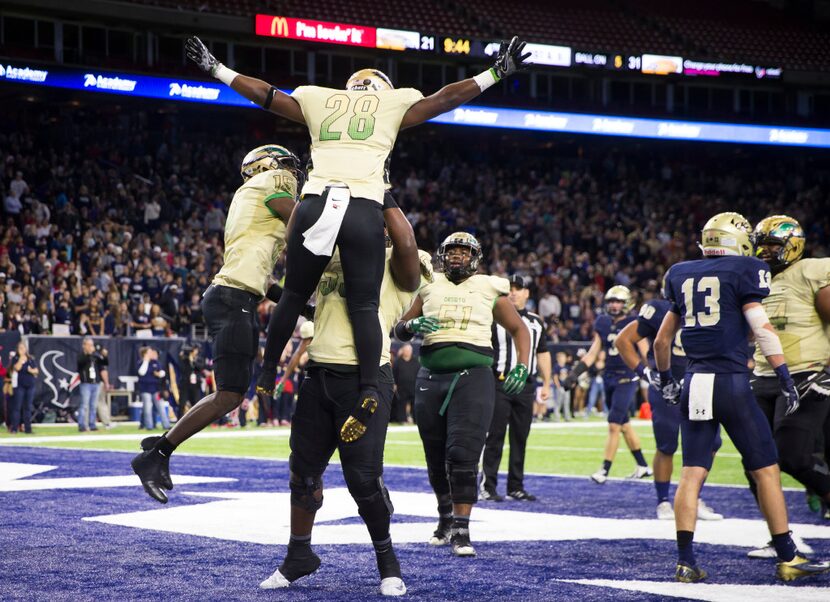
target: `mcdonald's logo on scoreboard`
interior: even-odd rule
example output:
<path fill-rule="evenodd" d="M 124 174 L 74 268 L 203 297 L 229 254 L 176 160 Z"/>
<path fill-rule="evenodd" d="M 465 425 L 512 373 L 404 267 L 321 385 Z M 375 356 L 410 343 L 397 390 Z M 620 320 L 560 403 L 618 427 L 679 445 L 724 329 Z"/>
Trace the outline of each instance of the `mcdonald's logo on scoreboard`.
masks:
<path fill-rule="evenodd" d="M 257 14 L 255 18 L 255 34 L 262 36 L 310 41 L 376 48 L 376 28 L 356 25 L 326 22 L 309 19 L 303 19 L 280 16 Z"/>

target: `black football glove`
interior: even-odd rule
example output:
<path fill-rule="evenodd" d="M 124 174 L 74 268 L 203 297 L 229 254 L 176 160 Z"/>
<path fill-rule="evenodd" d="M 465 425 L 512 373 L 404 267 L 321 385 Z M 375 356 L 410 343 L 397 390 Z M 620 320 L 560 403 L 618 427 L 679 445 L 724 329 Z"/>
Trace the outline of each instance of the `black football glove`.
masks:
<path fill-rule="evenodd" d="M 562 382 L 562 386 L 565 390 L 569 390 L 573 389 L 576 385 L 579 378 L 571 372 Z"/>
<path fill-rule="evenodd" d="M 185 42 L 185 49 L 187 57 L 198 65 L 200 69 L 212 76 L 214 76 L 217 67 L 221 64 L 210 52 L 202 41 L 197 36 L 192 36 Z"/>
<path fill-rule="evenodd" d="M 510 76 L 517 72 L 528 68 L 530 64 L 525 61 L 531 56 L 531 52 L 523 53 L 526 42 L 519 40 L 518 36 L 514 36 L 509 43 L 502 41 L 499 50 L 493 69 L 500 80 Z"/>

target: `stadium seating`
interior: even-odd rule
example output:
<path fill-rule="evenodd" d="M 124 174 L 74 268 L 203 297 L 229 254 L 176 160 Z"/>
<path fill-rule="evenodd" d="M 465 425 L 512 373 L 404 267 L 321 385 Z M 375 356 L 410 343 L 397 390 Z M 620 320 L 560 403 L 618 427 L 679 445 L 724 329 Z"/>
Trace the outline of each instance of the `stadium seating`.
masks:
<path fill-rule="evenodd" d="M 400 140 L 390 164 L 397 198 L 413 224 L 419 246 L 432 252 L 452 230 L 469 230 L 479 237 L 486 251 L 485 268 L 495 274 L 521 273 L 535 279 L 533 305 L 548 293 L 558 296 L 563 307 L 560 319 L 549 322 L 555 341 L 585 340 L 603 292 L 617 282 L 654 293 L 667 265 L 698 254 L 699 227 L 711 213 L 727 210 L 741 210 L 752 222 L 771 213 L 790 212 L 808 226 L 808 246 L 815 255 L 827 256 L 830 231 L 830 172 L 810 152 L 682 143 L 617 142 L 602 138 L 556 138 L 512 131 L 508 138 L 493 131 L 442 126 L 425 126 Z M 81 108 L 0 100 L 0 155 L 6 159 L 0 178 L 0 196 L 6 206 L 0 248 L 2 328 L 37 333 L 63 322 L 75 333 L 89 332 L 89 320 L 122 333 L 163 317 L 155 334 L 192 334 L 191 324 L 198 323 L 198 296 L 221 264 L 223 211 L 239 181 L 238 163 L 249 146 L 263 142 L 264 114 L 217 108 L 226 117 L 205 130 L 205 109 L 180 109 L 178 113 L 155 112 L 151 105 L 114 107 L 107 103 Z M 278 135 L 278 141 L 304 155 L 308 137 L 294 129 Z M 172 297 L 195 310 L 175 316 L 170 308 Z M 29 187 L 13 184 L 18 170 Z M 69 298 L 68 312 L 59 305 L 65 293 Z M 15 192 L 23 209 L 15 213 Z M 46 326 L 38 316 L 44 311 L 49 317 Z M 78 311 L 93 297 L 99 302 Z"/>
<path fill-rule="evenodd" d="M 502 37 L 516 33 L 538 42 L 570 45 L 577 49 L 635 54 L 648 53 L 678 55 L 704 60 L 743 61 L 764 66 L 803 70 L 830 70 L 830 33 L 805 19 L 799 19 L 759 0 L 668 2 L 664 0 L 585 0 L 575 3 L 568 0 L 528 0 L 518 9 L 514 4 L 500 0 L 461 0 L 449 6 L 436 0 L 372 2 L 368 0 L 321 0 L 313 3 L 291 0 L 263 3 L 252 0 L 132 0 L 141 3 L 183 10 L 206 11 L 239 16 L 249 16 L 259 12 L 430 32 L 485 37 Z"/>

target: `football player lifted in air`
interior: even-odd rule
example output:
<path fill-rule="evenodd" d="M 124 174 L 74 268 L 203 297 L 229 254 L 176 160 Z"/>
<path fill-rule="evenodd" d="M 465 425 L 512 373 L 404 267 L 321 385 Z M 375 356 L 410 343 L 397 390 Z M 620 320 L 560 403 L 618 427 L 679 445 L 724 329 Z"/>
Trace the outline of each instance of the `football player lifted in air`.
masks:
<path fill-rule="evenodd" d="M 390 536 L 390 520 L 393 507 L 382 477 L 384 446 L 393 395 L 389 332 L 411 303 L 415 293 L 411 291 L 432 279 L 431 259 L 428 253 L 412 254 L 406 252 L 413 240 L 412 228 L 399 208 L 385 211 L 392 246 L 387 252 L 380 297 L 380 323 L 384 334 L 380 369 L 379 404 L 372 428 L 358 441 L 346 445 L 337 434 L 348 417 L 360 387 L 358 360 L 343 284 L 343 270 L 337 252 L 330 262 L 317 289 L 315 316 L 316 333 L 308 348 L 309 361 L 291 427 L 290 447 L 291 532 L 286 555 L 278 569 L 259 586 L 264 589 L 282 588 L 315 571 L 320 566 L 320 558 L 311 549 L 311 535 L 316 512 L 323 504 L 323 474 L 334 451 L 338 450 L 346 484 L 367 527 L 375 552 L 381 580 L 380 591 L 383 595 L 404 595 L 406 589 Z"/>
<path fill-rule="evenodd" d="M 132 466 L 150 496 L 162 503 L 167 503 L 166 491 L 173 487 L 169 472 L 169 457 L 178 445 L 240 405 L 252 379 L 252 363 L 258 348 L 257 307 L 264 295 L 276 303 L 280 296 L 280 287 L 269 283 L 276 262 L 285 246 L 286 226 L 295 206 L 298 188 L 304 177 L 298 157 L 282 146 L 270 144 L 251 150 L 243 160 L 241 168 L 243 183 L 236 191 L 230 206 L 225 226 L 224 243 L 224 264 L 202 297 L 201 306 L 213 348 L 216 391 L 202 399 L 173 426 L 165 435 L 145 438 L 140 445 L 144 451 L 132 460 Z"/>
<path fill-rule="evenodd" d="M 777 384 L 776 373 L 760 349 L 756 349 L 754 375 L 751 382 L 754 395 L 772 429 L 779 456 L 780 467 L 819 497 L 824 508 L 830 505 L 830 474 L 824 453 L 823 427 L 830 411 L 830 370 L 827 365 L 830 354 L 830 343 L 826 328 L 830 320 L 830 258 L 804 258 L 805 234 L 800 224 L 791 217 L 778 215 L 765 218 L 756 225 L 753 235 L 756 256 L 766 262 L 772 274 L 770 292 L 762 304 L 781 342 L 785 359 L 802 399 L 796 411 L 787 414 L 786 400 Z M 748 555 L 754 558 L 775 557 L 771 544 L 761 549 L 751 551 Z M 750 486 L 757 498 L 757 488 L 750 478 Z M 799 543 L 801 551 L 808 551 Z"/>
<path fill-rule="evenodd" d="M 627 367 L 635 371 L 639 377 L 649 383 L 648 394 L 649 403 L 652 410 L 652 425 L 657 448 L 653 462 L 654 482 L 657 495 L 656 518 L 663 520 L 674 520 L 674 512 L 669 497 L 670 480 L 673 470 L 673 456 L 677 449 L 680 424 L 680 410 L 676 404 L 667 404 L 660 392 L 659 375 L 654 364 L 653 343 L 665 315 L 672 304 L 664 299 L 652 299 L 641 306 L 637 319 L 626 326 L 619 334 L 614 344 Z M 686 356 L 678 334 L 673 342 L 671 353 L 671 371 L 677 381 L 682 382 L 686 369 Z M 698 518 L 702 520 L 721 520 L 724 516 L 715 512 L 700 498 L 698 508 Z M 649 342 L 648 365 L 642 362 L 638 347 L 643 338 Z M 715 454 L 722 444 L 719 431 L 711 453 Z"/>
<path fill-rule="evenodd" d="M 663 398 L 669 403 L 680 403 L 683 467 L 675 499 L 675 514 L 678 554 L 675 577 L 680 582 L 697 582 L 706 578 L 706 572 L 697 565 L 693 545 L 699 492 L 713 462 L 712 450 L 721 424 L 725 428 L 757 486 L 759 503 L 768 525 L 778 560 L 777 576 L 786 581 L 830 570 L 830 563 L 812 562 L 798 551 L 790 533 L 775 444 L 769 423 L 755 399 L 750 385 L 748 339 L 753 334 L 762 354 L 775 374 L 785 414 L 793 414 L 799 408 L 799 396 L 785 360 L 781 343 L 761 302 L 769 294 L 771 277 L 767 264 L 753 256 L 750 223 L 738 213 L 721 213 L 711 218 L 703 227 L 701 248 L 705 258 L 676 264 L 667 272 L 664 283 L 664 295 L 672 304 L 661 326 L 654 344 Z M 688 359 L 687 369 L 682 388 L 671 372 L 671 349 L 678 330 Z"/>
<path fill-rule="evenodd" d="M 205 71 L 264 109 L 307 126 L 311 139 L 311 158 L 308 181 L 302 189 L 302 202 L 294 214 L 287 250 L 284 292 L 270 319 L 263 368 L 257 384 L 262 394 L 273 392 L 278 358 L 294 329 L 298 316 L 316 287 L 337 245 L 344 276 L 344 287 L 352 328 L 361 335 L 354 338 L 360 369 L 360 389 L 350 419 L 345 422 L 340 436 L 348 443 L 361 437 L 377 405 L 378 370 L 383 336 L 377 317 L 379 293 L 384 270 L 384 236 L 382 211 L 385 191 L 389 188 L 388 162 L 399 130 L 415 126 L 470 101 L 492 85 L 528 66 L 523 43 L 516 37 L 501 46 L 493 67 L 474 77 L 451 84 L 428 97 L 411 88 L 395 89 L 387 76 L 376 69 L 361 69 L 348 79 L 345 90 L 302 85 L 288 95 L 264 81 L 239 74 L 221 64 L 195 36 L 187 41 L 186 54 Z"/>
<path fill-rule="evenodd" d="M 626 286 L 617 285 L 610 288 L 605 295 L 606 314 L 598 316 L 594 323 L 593 341 L 587 353 L 574 367 L 563 383 L 565 389 L 572 389 L 576 384 L 579 376 L 592 366 L 603 349 L 606 353 L 605 368 L 603 379 L 607 409 L 609 430 L 606 442 L 603 466 L 590 477 L 597 484 L 605 483 L 619 446 L 619 439 L 621 433 L 638 466 L 629 478 L 636 479 L 644 478 L 653 474 L 642 454 L 639 438 L 630 423 L 629 414 L 634 403 L 639 386 L 639 378 L 636 372 L 629 368 L 620 356 L 613 343 L 618 335 L 627 325 L 636 319 L 629 314 L 632 307 L 631 293 Z M 639 355 L 646 358 L 647 344 L 641 341 L 638 345 Z"/>
<path fill-rule="evenodd" d="M 457 232 L 448 236 L 439 247 L 438 253 L 444 274 L 436 274 L 433 282 L 423 287 L 409 309 L 395 328 L 395 334 L 402 341 L 411 340 L 415 334 L 425 335 L 419 356 L 422 366 L 416 382 L 414 413 L 425 452 L 429 481 L 438 499 L 439 525 L 430 541 L 433 546 L 451 544 L 455 556 L 475 556 L 475 551 L 470 542 L 469 524 L 471 511 L 478 498 L 478 466 L 495 405 L 495 383 L 493 371 L 492 326 L 494 319 L 511 335 L 517 349 L 518 363 L 506 376 L 501 388 L 510 396 L 522 390 L 527 383 L 530 346 L 529 331 L 507 296 L 510 291 L 508 279 L 476 273 L 482 254 L 481 246 L 475 237 L 465 232 Z"/>

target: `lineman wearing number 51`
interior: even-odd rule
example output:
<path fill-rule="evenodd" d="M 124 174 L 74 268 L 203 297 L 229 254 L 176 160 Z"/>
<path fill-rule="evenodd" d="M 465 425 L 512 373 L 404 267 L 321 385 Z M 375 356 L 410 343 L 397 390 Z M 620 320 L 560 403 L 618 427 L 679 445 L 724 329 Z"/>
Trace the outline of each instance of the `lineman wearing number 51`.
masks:
<path fill-rule="evenodd" d="M 469 524 L 471 511 L 478 498 L 478 466 L 495 406 L 495 381 L 493 371 L 492 325 L 495 319 L 510 334 L 517 348 L 518 363 L 506 376 L 501 388 L 510 396 L 525 388 L 529 374 L 530 332 L 508 297 L 510 289 L 508 279 L 476 273 L 482 250 L 476 238 L 466 232 L 456 232 L 445 239 L 437 251 L 444 272 L 420 290 L 411 307 L 394 329 L 399 340 L 410 340 L 415 333 L 425 334 L 420 354 L 421 367 L 416 382 L 414 412 L 426 457 L 429 481 L 437 497 L 439 517 L 438 527 L 430 541 L 432 545 L 451 545 L 455 556 L 475 556 L 475 551 L 470 542 Z"/>
<path fill-rule="evenodd" d="M 389 77 L 375 69 L 362 69 L 351 76 L 344 90 L 302 85 L 288 95 L 264 81 L 238 74 L 220 63 L 197 37 L 187 40 L 186 54 L 204 70 L 256 104 L 287 119 L 307 125 L 311 139 L 311 160 L 308 166 L 309 178 L 302 190 L 302 201 L 292 216 L 289 231 L 284 292 L 270 319 L 262 372 L 256 386 L 263 393 L 272 393 L 280 354 L 294 330 L 298 316 L 317 285 L 337 245 L 343 268 L 347 306 L 353 330 L 360 370 L 360 393 L 352 413 L 339 434 L 346 443 L 362 437 L 369 419 L 378 407 L 378 380 L 382 340 L 378 316 L 379 294 L 385 265 L 384 200 L 389 198 L 388 160 L 399 130 L 414 126 L 468 102 L 490 86 L 526 67 L 530 53 L 524 53 L 524 43 L 514 36 L 509 45 L 503 42 L 493 67 L 474 77 L 446 86 L 427 98 L 415 89 L 394 89 Z M 408 249 L 399 249 L 418 259 L 413 235 Z"/>

